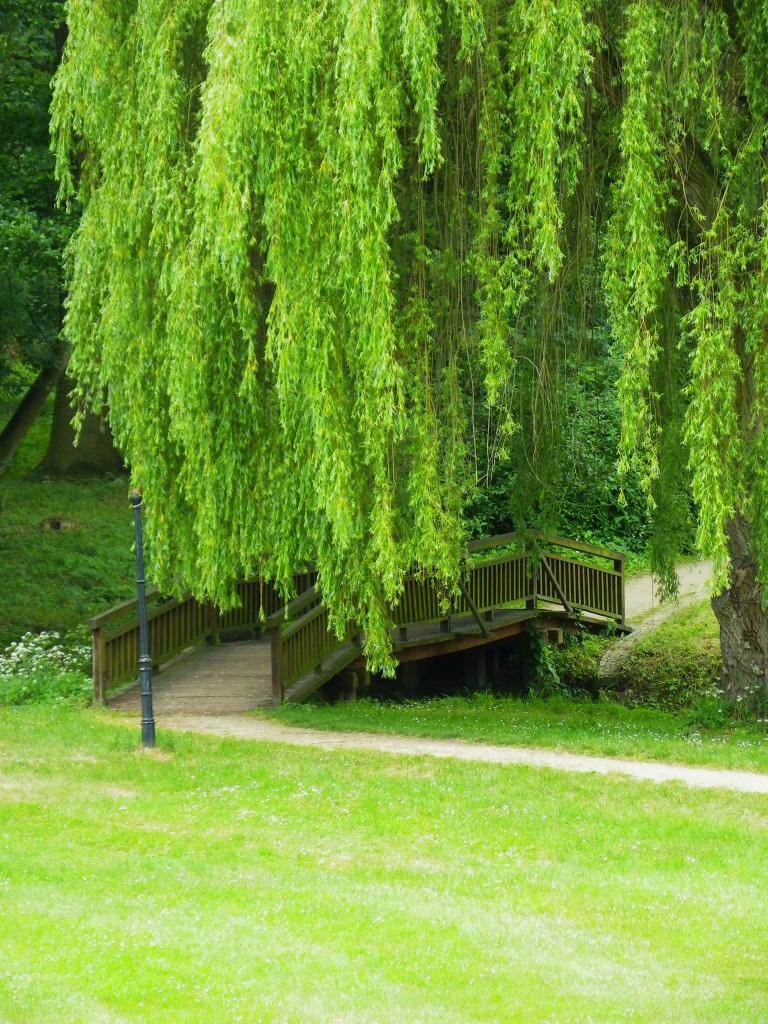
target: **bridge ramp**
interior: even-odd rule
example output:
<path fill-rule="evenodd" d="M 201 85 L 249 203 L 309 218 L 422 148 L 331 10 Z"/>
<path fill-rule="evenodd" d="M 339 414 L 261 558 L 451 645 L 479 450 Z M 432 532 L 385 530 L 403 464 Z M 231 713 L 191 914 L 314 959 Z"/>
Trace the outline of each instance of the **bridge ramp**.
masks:
<path fill-rule="evenodd" d="M 153 670 L 153 710 L 156 715 L 191 714 L 237 714 L 272 705 L 270 645 L 268 637 L 260 640 L 194 647 L 158 670 Z M 134 683 L 107 700 L 108 706 L 127 713 L 141 713 L 139 683 Z"/>

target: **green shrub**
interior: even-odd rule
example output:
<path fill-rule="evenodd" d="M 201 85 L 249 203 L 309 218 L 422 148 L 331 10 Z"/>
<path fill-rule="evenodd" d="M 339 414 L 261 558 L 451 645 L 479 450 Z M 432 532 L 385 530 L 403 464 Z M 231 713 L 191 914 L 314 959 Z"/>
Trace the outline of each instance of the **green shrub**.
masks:
<path fill-rule="evenodd" d="M 618 691 L 623 703 L 650 707 L 672 712 L 699 709 L 704 703 L 718 700 L 721 669 L 719 656 L 704 656 L 699 659 L 692 659 L 678 653 L 660 657 L 654 653 L 647 655 L 641 652 L 629 659 L 622 668 Z"/>
<path fill-rule="evenodd" d="M 556 647 L 545 639 L 540 630 L 534 627 L 529 629 L 530 647 L 531 658 L 529 687 L 531 695 L 540 698 L 547 698 L 558 695 L 565 694 L 566 689 L 559 675 L 557 668 L 555 654 Z"/>
<path fill-rule="evenodd" d="M 641 705 L 671 712 L 700 710 L 710 716 L 719 717 L 720 689 L 722 666 L 719 642 L 719 629 L 709 602 L 704 600 L 678 611 L 639 642 L 635 651 L 620 667 L 617 697 L 623 703 L 634 706 Z"/>
<path fill-rule="evenodd" d="M 733 707 L 721 699 L 720 684 L 722 670 L 718 626 L 708 601 L 704 600 L 676 612 L 639 642 L 635 650 L 620 667 L 617 681 L 602 695 L 630 707 L 645 707 L 670 712 L 693 712 L 692 723 L 716 728 L 735 718 L 759 717 L 757 710 L 747 706 Z M 608 635 L 594 635 L 584 630 L 579 635 L 568 637 L 562 647 L 553 649 L 552 667 L 564 691 L 578 690 L 598 694 L 603 684 L 599 677 L 599 661 L 612 640 Z"/>
<path fill-rule="evenodd" d="M 90 647 L 84 636 L 84 630 L 78 630 L 62 638 L 58 632 L 27 633 L 19 640 L 10 644 L 0 657 L 0 704 L 10 705 L 63 703 L 84 704 L 90 697 L 92 686 L 89 675 Z"/>
<path fill-rule="evenodd" d="M 599 691 L 598 673 L 600 660 L 612 638 L 608 633 L 594 634 L 582 628 L 578 634 L 568 635 L 562 646 L 553 648 L 553 660 L 555 669 L 564 687 L 571 690 L 575 689 L 595 693 Z"/>

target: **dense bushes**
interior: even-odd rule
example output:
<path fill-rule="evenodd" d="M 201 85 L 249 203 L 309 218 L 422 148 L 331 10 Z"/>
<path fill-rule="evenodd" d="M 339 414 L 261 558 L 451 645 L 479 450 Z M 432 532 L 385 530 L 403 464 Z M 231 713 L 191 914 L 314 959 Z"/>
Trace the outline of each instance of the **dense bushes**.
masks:
<path fill-rule="evenodd" d="M 583 691 L 595 695 L 599 692 L 598 674 L 600 658 L 615 637 L 606 633 L 597 636 L 583 629 L 578 635 L 567 636 L 562 646 L 552 646 L 553 666 L 564 692 Z"/>
<path fill-rule="evenodd" d="M 609 681 L 599 679 L 599 662 L 608 646 L 616 641 L 608 636 L 593 636 L 585 631 L 582 635 L 569 637 L 561 647 L 552 647 L 548 656 L 549 664 L 543 666 L 539 657 L 536 677 L 545 687 L 550 686 L 553 671 L 563 692 L 585 692 L 632 707 L 645 707 L 671 712 L 688 712 L 704 724 L 719 725 L 730 719 L 763 719 L 768 716 L 756 694 L 753 702 L 748 699 L 729 704 L 723 700 L 720 685 L 722 668 L 717 624 L 708 601 L 704 600 L 677 611 L 639 642 L 630 656 L 621 663 L 616 677 Z"/>
<path fill-rule="evenodd" d="M 58 632 L 27 633 L 19 640 L 10 644 L 0 657 L 0 704 L 12 705 L 66 703 L 85 704 L 93 691 L 90 676 L 90 646 L 83 630 L 78 630 L 62 638 Z"/>
<path fill-rule="evenodd" d="M 722 666 L 716 620 L 706 600 L 677 612 L 639 642 L 634 652 L 621 666 L 615 688 L 616 698 L 627 704 L 640 704 L 670 711 L 697 709 L 702 703 L 718 697 Z"/>

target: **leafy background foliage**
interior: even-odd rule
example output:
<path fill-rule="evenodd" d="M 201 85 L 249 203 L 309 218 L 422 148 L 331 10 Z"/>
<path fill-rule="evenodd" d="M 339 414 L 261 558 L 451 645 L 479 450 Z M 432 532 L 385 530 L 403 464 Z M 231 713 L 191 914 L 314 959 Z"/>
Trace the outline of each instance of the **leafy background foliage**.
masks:
<path fill-rule="evenodd" d="M 61 263 L 62 252 L 74 225 L 74 214 L 56 208 L 56 186 L 53 173 L 54 159 L 50 151 L 49 128 L 50 83 L 57 61 L 55 30 L 63 18 L 63 3 L 8 0 L 0 13 L 0 390 L 0 397 L 5 398 L 29 381 L 31 375 L 49 360 L 59 334 L 63 283 Z"/>

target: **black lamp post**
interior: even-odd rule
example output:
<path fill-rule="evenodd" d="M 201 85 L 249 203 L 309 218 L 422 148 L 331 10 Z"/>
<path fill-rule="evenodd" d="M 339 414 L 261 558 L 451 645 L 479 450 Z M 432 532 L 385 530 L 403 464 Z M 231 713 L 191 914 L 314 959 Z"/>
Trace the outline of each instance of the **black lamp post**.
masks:
<path fill-rule="evenodd" d="M 143 554 L 141 510 L 142 496 L 138 490 L 134 490 L 131 498 L 134 513 L 135 535 L 135 545 L 140 646 L 139 669 L 142 717 L 141 721 L 142 743 L 145 748 L 155 747 L 155 722 L 153 716 L 151 662 L 149 651 Z"/>

